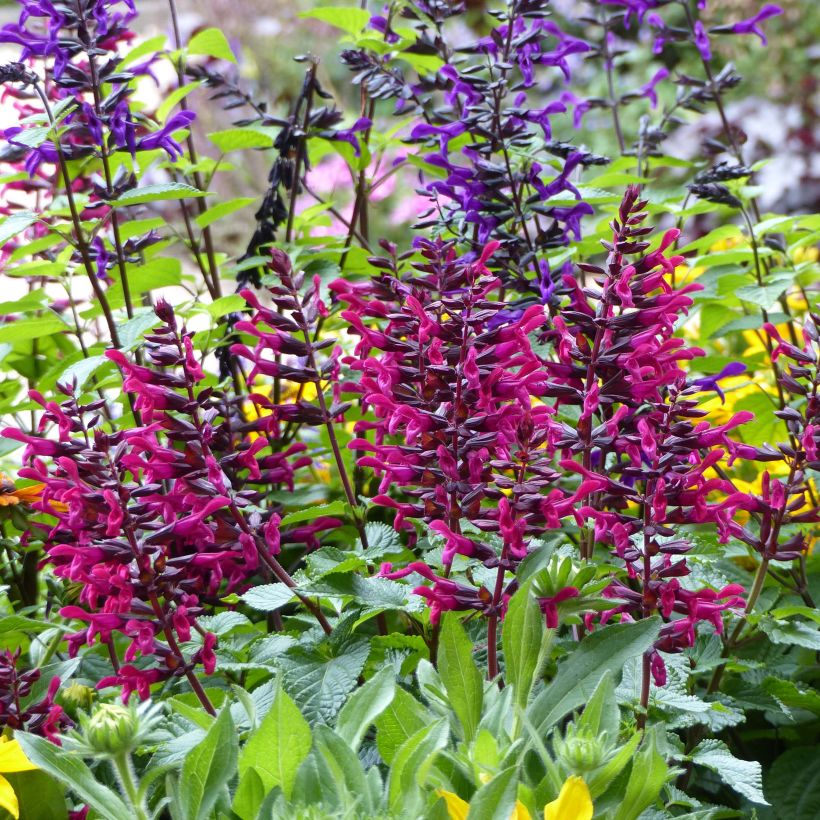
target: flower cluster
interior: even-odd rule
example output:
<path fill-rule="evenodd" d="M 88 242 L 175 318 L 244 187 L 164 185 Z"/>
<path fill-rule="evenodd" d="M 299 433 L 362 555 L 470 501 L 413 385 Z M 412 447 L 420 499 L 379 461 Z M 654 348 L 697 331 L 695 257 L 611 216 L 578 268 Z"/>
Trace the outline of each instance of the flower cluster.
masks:
<path fill-rule="evenodd" d="M 26 671 L 19 671 L 20 651 L 15 652 L 5 651 L 0 656 L 0 726 L 14 730 L 22 730 L 42 735 L 56 742 L 57 734 L 66 727 L 68 720 L 61 706 L 54 702 L 61 683 L 59 676 L 52 678 L 44 695 L 39 699 L 31 692 L 41 676 L 41 670 L 36 668 Z"/>
<path fill-rule="evenodd" d="M 721 612 L 741 606 L 741 588 L 734 584 L 720 590 L 690 590 L 679 581 L 690 573 L 683 556 L 691 547 L 680 527 L 691 523 L 716 526 L 722 538 L 727 539 L 737 507 L 730 482 L 714 474 L 714 469 L 727 454 L 731 459 L 765 457 L 763 453 L 734 441 L 728 433 L 753 417 L 751 413 L 739 412 L 722 425 L 712 426 L 694 396 L 708 387 L 702 379 L 690 380 L 681 364 L 703 353 L 675 336 L 676 319 L 693 303 L 688 294 L 701 288 L 696 282 L 674 290 L 667 279 L 683 258 L 664 254 L 680 233 L 676 228 L 666 232 L 657 248 L 651 249 L 638 187 L 628 189 L 612 227 L 613 240 L 605 244 L 609 252 L 605 266 L 580 265 L 588 284 L 568 283 L 575 300 L 554 322 L 553 338 L 558 360 L 543 365 L 552 375 L 546 394 L 555 397 L 558 419 L 574 407 L 575 426 L 561 422 L 556 446 L 565 454 L 561 465 L 578 472 L 592 488 L 577 513 L 585 520 L 580 546 L 583 557 L 592 558 L 596 544 L 608 545 L 626 568 L 626 578 L 615 580 L 605 594 L 623 601 L 601 617 L 641 618 L 659 612 L 666 621 L 655 649 L 670 652 L 693 645 L 696 623 L 706 621 L 722 632 Z M 655 650 L 650 658 L 657 683 L 665 680 L 662 660 Z"/>
<path fill-rule="evenodd" d="M 278 517 L 270 510 L 266 520 L 246 510 L 259 496 L 244 480 L 292 482 L 293 465 L 279 453 L 264 455 L 266 419 L 245 422 L 224 398 L 198 386 L 204 376 L 193 346 L 193 334 L 178 326 L 172 309 L 162 301 L 155 308 L 160 324 L 147 336 L 143 354 L 147 364 L 134 363 L 117 349 L 107 353 L 124 373 L 123 390 L 131 398 L 137 425 L 105 433 L 100 422 L 109 409 L 102 400 L 80 405 L 69 387 L 63 388 L 68 398 L 60 405 L 32 392 L 32 397 L 43 406 L 42 434 L 32 436 L 12 427 L 3 434 L 26 444 L 22 476 L 43 483 L 42 496 L 32 506 L 58 519 L 45 535 L 47 558 L 56 576 L 81 585 L 78 603 L 63 607 L 62 616 L 84 622 L 84 628 L 68 637 L 70 651 L 74 655 L 82 645 L 98 641 L 107 646 L 115 674 L 99 683 L 121 685 L 125 700 L 134 689 L 145 699 L 153 682 L 186 675 L 196 690 L 193 667 L 200 662 L 207 673 L 213 672 L 215 636 L 200 628 L 196 617 L 226 593 L 243 589 L 254 575 L 272 573 L 293 584 L 275 558 L 283 542 L 311 543 L 321 522 L 279 534 Z M 114 639 L 117 633 L 129 639 L 121 660 Z M 55 428 L 57 440 L 47 433 Z"/>
<path fill-rule="evenodd" d="M 399 52 L 378 53 L 361 50 L 344 52 L 343 60 L 375 99 L 397 98 L 397 114 L 415 113 L 418 122 L 410 130 L 408 142 L 419 146 L 430 175 L 422 173 L 423 190 L 431 205 L 416 227 L 446 231 L 477 253 L 491 240 L 501 243 L 491 262 L 507 285 L 542 303 L 554 302 L 561 275 L 549 269 L 548 252 L 580 236 L 580 219 L 593 212 L 570 180 L 575 168 L 605 163 L 609 160 L 552 139 L 551 119 L 567 110 L 562 98 L 564 83 L 570 78 L 572 57 L 590 49 L 585 42 L 568 34 L 549 18 L 545 0 L 518 0 L 497 13 L 497 24 L 488 35 L 468 44 L 450 44 L 443 23 L 463 10 L 460 4 L 427 3 L 401 7 L 402 23 L 410 22 L 417 38 L 415 48 L 442 61 L 438 72 L 409 80 L 401 67 Z M 376 15 L 371 26 L 382 33 L 388 46 L 396 42 L 393 26 L 398 7 L 390 6 L 388 16 Z M 529 94 L 548 89 L 547 101 L 530 102 Z M 532 159 L 536 154 L 553 156 L 547 161 Z"/>

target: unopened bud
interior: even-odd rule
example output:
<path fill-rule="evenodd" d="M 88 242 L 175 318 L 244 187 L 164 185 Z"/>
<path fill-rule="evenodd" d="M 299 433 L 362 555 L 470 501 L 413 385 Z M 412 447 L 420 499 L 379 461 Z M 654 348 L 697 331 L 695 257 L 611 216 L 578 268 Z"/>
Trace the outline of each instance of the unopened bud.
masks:
<path fill-rule="evenodd" d="M 139 730 L 139 720 L 135 711 L 128 707 L 117 704 L 106 704 L 99 705 L 85 724 L 85 740 L 91 748 L 102 754 L 116 755 L 123 753 L 127 753 L 133 749 Z"/>

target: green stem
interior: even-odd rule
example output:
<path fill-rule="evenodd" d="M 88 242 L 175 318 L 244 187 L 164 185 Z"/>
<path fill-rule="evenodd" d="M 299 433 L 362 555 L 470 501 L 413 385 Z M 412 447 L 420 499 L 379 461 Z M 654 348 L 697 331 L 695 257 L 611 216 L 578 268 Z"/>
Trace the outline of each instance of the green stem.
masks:
<path fill-rule="evenodd" d="M 129 753 L 123 752 L 111 758 L 113 769 L 125 797 L 133 810 L 133 820 L 148 820 L 148 813 L 143 801 L 140 797 L 136 781 L 136 776 L 131 758 Z"/>

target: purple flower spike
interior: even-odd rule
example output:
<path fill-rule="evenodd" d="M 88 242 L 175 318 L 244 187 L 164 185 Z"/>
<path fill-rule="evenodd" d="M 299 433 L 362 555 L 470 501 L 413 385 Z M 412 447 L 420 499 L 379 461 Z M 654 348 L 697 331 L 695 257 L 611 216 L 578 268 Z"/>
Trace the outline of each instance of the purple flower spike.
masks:
<path fill-rule="evenodd" d="M 724 367 L 717 375 L 704 377 L 693 380 L 692 384 L 700 387 L 703 393 L 710 390 L 715 391 L 721 399 L 721 403 L 725 403 L 725 395 L 719 384 L 720 380 L 739 375 L 745 372 L 747 368 L 745 364 L 735 361 Z"/>

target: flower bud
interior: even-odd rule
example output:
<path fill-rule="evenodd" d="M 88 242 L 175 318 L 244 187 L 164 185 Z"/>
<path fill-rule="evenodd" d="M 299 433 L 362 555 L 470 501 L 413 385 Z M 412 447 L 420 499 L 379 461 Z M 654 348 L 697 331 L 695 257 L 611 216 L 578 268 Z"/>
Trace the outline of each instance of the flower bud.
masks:
<path fill-rule="evenodd" d="M 106 704 L 100 704 L 84 725 L 84 733 L 87 744 L 99 754 L 116 755 L 130 752 L 135 744 L 139 729 L 139 721 L 137 713 L 134 709 L 117 704 Z"/>
<path fill-rule="evenodd" d="M 593 771 L 601 765 L 604 759 L 605 751 L 599 739 L 591 736 L 578 735 L 567 738 L 558 745 L 557 752 L 559 760 L 567 770 L 577 773 L 585 773 Z"/>
<path fill-rule="evenodd" d="M 563 736 L 556 735 L 553 740 L 553 747 L 556 758 L 568 772 L 582 774 L 593 771 L 605 763 L 612 750 L 606 731 L 597 735 L 587 727 L 576 727 L 574 723 L 568 726 Z"/>
<path fill-rule="evenodd" d="M 93 688 L 75 682 L 69 686 L 61 689 L 59 695 L 59 702 L 68 710 L 82 709 L 88 711 L 91 707 L 96 693 Z"/>

